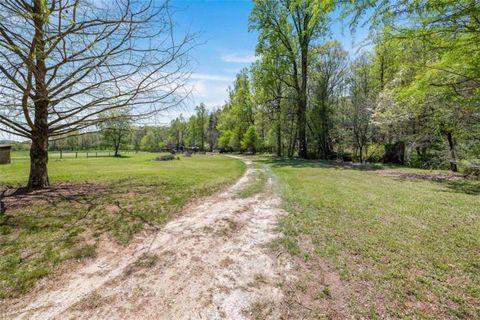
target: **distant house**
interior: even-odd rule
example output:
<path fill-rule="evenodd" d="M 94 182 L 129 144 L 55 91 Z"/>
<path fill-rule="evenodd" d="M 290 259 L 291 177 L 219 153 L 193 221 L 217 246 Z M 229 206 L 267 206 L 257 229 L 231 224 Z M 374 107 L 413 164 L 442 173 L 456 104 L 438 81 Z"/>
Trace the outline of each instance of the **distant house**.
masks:
<path fill-rule="evenodd" d="M 11 145 L 0 145 L 0 164 L 9 164 L 11 161 Z"/>

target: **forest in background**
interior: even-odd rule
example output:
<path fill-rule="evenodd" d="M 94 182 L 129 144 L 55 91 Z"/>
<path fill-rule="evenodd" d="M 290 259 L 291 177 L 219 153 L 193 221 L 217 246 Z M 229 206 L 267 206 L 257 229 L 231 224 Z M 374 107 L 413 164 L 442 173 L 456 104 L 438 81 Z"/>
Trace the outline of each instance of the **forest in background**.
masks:
<path fill-rule="evenodd" d="M 423 168 L 448 168 L 455 171 L 479 166 L 480 150 L 480 47 L 480 6 L 474 0 L 452 1 L 356 1 L 354 7 L 347 3 L 341 6 L 335 1 L 294 1 L 254 0 L 249 29 L 258 31 L 257 61 L 247 68 L 240 71 L 230 89 L 228 101 L 220 109 L 210 110 L 202 103 L 195 109 L 196 113 L 187 119 L 180 115 L 170 125 L 141 127 L 130 122 L 127 117 L 111 115 L 112 121 L 103 121 L 98 134 L 77 135 L 50 142 L 50 149 L 87 149 L 101 146 L 149 151 L 190 149 L 274 153 L 278 156 L 365 162 L 387 161 Z M 353 30 L 367 18 L 371 26 L 370 35 L 373 42 L 362 51 L 348 53 L 337 40 L 329 40 L 330 14 L 339 8 L 344 12 L 345 20 Z"/>

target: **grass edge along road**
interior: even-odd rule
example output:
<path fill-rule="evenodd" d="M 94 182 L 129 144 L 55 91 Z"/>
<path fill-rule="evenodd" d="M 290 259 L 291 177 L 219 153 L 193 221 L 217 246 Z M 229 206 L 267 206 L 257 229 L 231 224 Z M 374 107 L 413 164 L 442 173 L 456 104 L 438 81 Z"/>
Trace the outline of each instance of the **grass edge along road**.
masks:
<path fill-rule="evenodd" d="M 279 182 L 284 205 L 289 214 L 280 220 L 280 228 L 284 235 L 276 244 L 307 263 L 317 260 L 325 261 L 335 270 L 347 295 L 348 307 L 354 316 L 372 318 L 474 318 L 480 316 L 480 181 L 446 181 L 440 182 L 379 176 L 380 170 L 367 170 L 328 163 L 293 160 L 259 160 L 271 167 Z M 318 278 L 318 268 L 298 281 L 299 291 L 315 293 L 313 299 L 331 299 L 328 287 L 310 280 Z M 312 245 L 311 251 L 305 249 L 306 241 Z"/>
<path fill-rule="evenodd" d="M 174 217 L 192 199 L 211 194 L 236 181 L 245 172 L 245 166 L 242 161 L 217 155 L 195 155 L 191 158 L 181 157 L 181 160 L 163 161 L 152 161 L 158 154 L 141 153 L 130 157 L 120 158 L 99 158 L 56 160 L 49 163 L 50 177 L 53 184 L 63 185 L 77 191 L 42 201 L 35 201 L 27 205 L 13 206 L 0 216 L 0 298 L 13 297 L 30 290 L 37 280 L 50 274 L 64 261 L 94 256 L 100 236 L 107 234 L 121 244 L 127 244 L 132 237 L 146 226 L 155 228 Z M 24 185 L 28 176 L 28 160 L 0 167 L 1 185 Z"/>

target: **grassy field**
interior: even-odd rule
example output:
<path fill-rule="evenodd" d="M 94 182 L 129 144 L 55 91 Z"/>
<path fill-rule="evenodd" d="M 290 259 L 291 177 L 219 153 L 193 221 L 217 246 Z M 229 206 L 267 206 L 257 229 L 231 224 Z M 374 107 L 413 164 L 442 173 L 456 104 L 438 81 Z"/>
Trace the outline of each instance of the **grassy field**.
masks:
<path fill-rule="evenodd" d="M 51 273 L 62 261 L 87 257 L 95 255 L 97 242 L 101 235 L 108 235 L 121 244 L 126 244 L 138 232 L 148 225 L 154 228 L 172 218 L 190 199 L 213 193 L 224 185 L 232 183 L 244 172 L 246 166 L 240 161 L 221 156 L 197 155 L 190 158 L 163 162 L 151 161 L 157 154 L 141 153 L 123 158 L 90 158 L 58 160 L 50 160 L 49 167 L 51 183 L 64 185 L 72 191 L 65 196 L 53 198 L 6 210 L 5 214 L 0 214 L 0 298 L 15 296 L 29 290 L 38 279 Z M 27 159 L 8 165 L 0 166 L 0 186 L 21 186 L 27 183 L 29 163 Z"/>
<path fill-rule="evenodd" d="M 371 171 L 339 166 L 333 164 L 293 161 L 259 161 L 270 165 L 279 180 L 285 205 L 290 214 L 281 220 L 281 229 L 285 236 L 278 242 L 291 253 L 306 260 L 323 259 L 333 266 L 346 289 L 349 307 L 355 317 L 381 318 L 480 318 L 480 183 L 476 181 L 448 181 L 440 182 L 379 176 L 376 170 Z M 306 237 L 314 246 L 314 254 L 310 255 L 302 250 L 302 242 Z"/>
<path fill-rule="evenodd" d="M 164 172 L 160 172 L 157 170 L 169 170 L 161 166 L 156 162 L 151 160 L 159 154 L 141 153 L 136 154 L 132 153 L 122 158 L 108 157 L 93 157 L 86 158 L 86 153 L 77 159 L 70 155 L 66 156 L 64 159 L 60 159 L 57 153 L 49 155 L 49 171 L 51 182 L 78 182 L 96 180 L 117 180 L 123 178 L 135 178 L 151 176 L 154 179 Z M 0 166 L 0 186 L 5 185 L 23 185 L 27 183 L 29 168 L 29 158 L 27 153 L 23 152 L 13 152 L 12 155 L 13 162 L 9 165 Z M 192 165 L 191 161 L 185 158 L 187 161 L 178 163 L 175 167 L 180 169 L 184 164 L 187 168 Z"/>

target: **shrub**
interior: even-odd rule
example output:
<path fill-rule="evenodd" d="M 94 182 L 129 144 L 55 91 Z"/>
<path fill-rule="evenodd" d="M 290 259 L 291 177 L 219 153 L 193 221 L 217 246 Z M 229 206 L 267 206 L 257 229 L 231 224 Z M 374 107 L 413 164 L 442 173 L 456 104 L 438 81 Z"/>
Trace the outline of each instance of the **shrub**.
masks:
<path fill-rule="evenodd" d="M 258 142 L 258 136 L 256 131 L 255 126 L 251 125 L 248 129 L 244 135 L 242 139 L 241 144 L 242 149 L 246 150 L 253 153 L 256 151 Z"/>
<path fill-rule="evenodd" d="M 470 161 L 466 161 L 462 163 L 463 171 L 464 175 L 468 176 L 472 176 L 478 178 L 480 178 L 480 160 L 474 160 Z"/>

